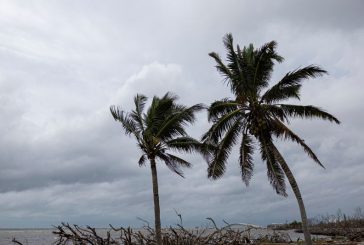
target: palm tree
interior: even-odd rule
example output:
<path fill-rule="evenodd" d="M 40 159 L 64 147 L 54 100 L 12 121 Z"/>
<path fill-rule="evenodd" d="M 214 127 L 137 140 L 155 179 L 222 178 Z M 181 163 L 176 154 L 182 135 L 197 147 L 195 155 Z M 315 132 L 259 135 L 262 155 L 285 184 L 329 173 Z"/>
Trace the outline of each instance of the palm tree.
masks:
<path fill-rule="evenodd" d="M 223 40 L 227 53 L 227 64 L 224 64 L 218 54 L 213 52 L 209 54 L 217 63 L 216 68 L 224 77 L 233 94 L 233 99 L 228 98 L 213 102 L 208 110 L 208 118 L 213 124 L 209 130 L 201 137 L 206 144 L 216 146 L 208 162 L 208 177 L 214 179 L 220 178 L 224 174 L 228 157 L 231 152 L 233 145 L 240 143 L 239 162 L 243 182 L 248 185 L 253 173 L 253 156 L 254 148 L 258 146 L 262 160 L 266 163 L 268 178 L 272 186 L 279 195 L 287 196 L 285 182 L 285 177 L 287 177 L 299 205 L 306 244 L 312 244 L 307 225 L 307 217 L 301 194 L 296 181 L 289 167 L 280 152 L 274 144 L 276 139 L 290 140 L 299 144 L 308 155 L 317 163 L 323 167 L 316 155 L 304 141 L 287 126 L 290 118 L 317 118 L 340 124 L 339 120 L 330 114 L 319 108 L 311 105 L 304 105 L 282 104 L 285 99 L 300 99 L 300 90 L 303 80 L 323 75 L 327 72 L 318 66 L 312 65 L 289 72 L 276 84 L 268 88 L 275 61 L 280 63 L 284 59 L 275 52 L 277 43 L 273 40 L 256 50 L 252 44 L 242 49 L 238 46 L 234 49 L 233 38 L 231 34 L 227 34 Z"/>
<path fill-rule="evenodd" d="M 192 166 L 189 162 L 179 157 L 168 152 L 168 150 L 176 150 L 182 152 L 191 152 L 195 150 L 199 150 L 200 142 L 188 136 L 184 128 L 186 125 L 195 121 L 195 112 L 200 111 L 203 107 L 200 103 L 189 107 L 176 104 L 177 97 L 167 92 L 162 98 L 153 97 L 151 104 L 145 114 L 143 111 L 148 97 L 141 95 L 136 95 L 134 99 L 135 109 L 129 113 L 126 113 L 119 108 L 112 106 L 110 108 L 111 113 L 115 120 L 121 123 L 126 134 L 134 136 L 140 149 L 142 154 L 138 162 L 139 166 L 143 166 L 149 160 L 151 169 L 153 190 L 155 222 L 156 240 L 158 245 L 162 245 L 158 183 L 157 170 L 156 166 L 157 160 L 164 162 L 168 168 L 183 178 L 183 174 L 180 167 L 188 167 Z"/>

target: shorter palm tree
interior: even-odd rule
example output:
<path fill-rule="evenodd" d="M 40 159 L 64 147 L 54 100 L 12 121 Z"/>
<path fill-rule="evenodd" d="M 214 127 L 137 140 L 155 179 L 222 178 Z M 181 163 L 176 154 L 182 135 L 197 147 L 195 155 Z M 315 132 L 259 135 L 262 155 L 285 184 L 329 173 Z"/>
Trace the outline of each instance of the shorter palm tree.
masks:
<path fill-rule="evenodd" d="M 283 58 L 276 53 L 276 42 L 272 41 L 264 45 L 259 49 L 255 49 L 252 44 L 242 49 L 238 46 L 234 47 L 232 34 L 227 34 L 224 40 L 224 44 L 227 51 L 227 65 L 223 62 L 217 53 L 208 54 L 217 62 L 216 68 L 225 78 L 233 94 L 234 98 L 215 101 L 208 110 L 209 119 L 213 124 L 207 133 L 203 137 L 203 141 L 216 147 L 209 162 L 208 177 L 215 179 L 220 177 L 224 174 L 228 158 L 234 144 L 240 144 L 240 157 L 239 161 L 242 179 L 247 186 L 253 173 L 253 154 L 255 146 L 259 148 L 262 159 L 266 163 L 268 177 L 270 182 L 278 194 L 286 196 L 285 176 L 287 178 L 296 197 L 300 210 L 306 244 L 311 244 L 311 240 L 307 225 L 307 217 L 301 194 L 296 181 L 288 165 L 277 148 L 274 142 L 276 138 L 292 141 L 299 144 L 308 155 L 322 167 L 322 164 L 309 146 L 295 133 L 287 126 L 290 118 L 316 118 L 332 122 L 339 123 L 339 120 L 332 115 L 317 107 L 310 105 L 298 105 L 281 103 L 288 99 L 300 99 L 300 90 L 303 80 L 323 75 L 327 72 L 320 67 L 312 65 L 289 72 L 279 81 L 272 86 L 268 87 L 275 62 L 282 62 Z"/>
<path fill-rule="evenodd" d="M 187 135 L 184 127 L 188 124 L 192 124 L 195 120 L 195 113 L 204 108 L 200 103 L 189 107 L 176 104 L 177 97 L 167 92 L 162 98 L 154 96 L 152 100 L 151 104 L 146 113 L 143 112 L 147 99 L 144 95 L 136 95 L 134 99 L 135 109 L 129 113 L 126 113 L 120 109 L 114 106 L 110 106 L 111 113 L 115 120 L 121 123 L 126 134 L 134 136 L 140 149 L 142 154 L 138 162 L 139 166 L 143 166 L 147 160 L 149 160 L 152 176 L 155 221 L 156 241 L 158 245 L 162 245 L 159 197 L 158 186 L 157 168 L 156 166 L 157 160 L 164 162 L 166 166 L 178 175 L 183 177 L 181 167 L 190 167 L 191 163 L 179 157 L 168 152 L 168 150 L 175 150 L 181 152 L 185 152 L 200 151 L 200 142 Z"/>

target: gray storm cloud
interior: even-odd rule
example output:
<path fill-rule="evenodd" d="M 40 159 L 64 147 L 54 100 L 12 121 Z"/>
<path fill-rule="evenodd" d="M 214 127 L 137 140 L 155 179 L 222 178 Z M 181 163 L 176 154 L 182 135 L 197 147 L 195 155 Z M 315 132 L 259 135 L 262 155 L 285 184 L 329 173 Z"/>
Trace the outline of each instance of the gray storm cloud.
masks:
<path fill-rule="evenodd" d="M 330 72 L 328 76 L 305 82 L 300 103 L 317 105 L 336 115 L 343 122 L 339 127 L 325 122 L 293 120 L 291 126 L 315 151 L 326 167 L 326 171 L 314 164 L 300 148 L 289 142 L 279 144 L 301 187 L 310 216 L 335 211 L 339 208 L 348 213 L 364 203 L 364 164 L 364 153 L 361 146 L 364 140 L 363 125 L 364 121 L 363 86 L 364 20 L 362 16 L 364 5 L 361 1 L 303 1 L 294 3 L 286 1 L 267 1 L 256 3 L 245 1 L 160 1 L 148 2 L 112 1 L 105 3 L 98 1 L 21 1 L 0 1 L 0 134 L 0 227 L 48 227 L 61 221 L 105 227 L 108 223 L 137 226 L 141 224 L 136 217 L 152 220 L 152 200 L 150 171 L 148 167 L 139 168 L 137 164 L 139 152 L 133 139 L 124 135 L 119 124 L 112 120 L 108 107 L 114 103 L 128 110 L 132 108 L 132 98 L 137 93 L 143 93 L 149 97 L 171 91 L 179 95 L 182 103 L 191 105 L 200 102 L 208 104 L 217 99 L 231 96 L 214 66 L 214 62 L 207 54 L 212 51 L 225 55 L 221 38 L 228 32 L 232 32 L 236 42 L 243 46 L 252 42 L 257 46 L 271 40 L 278 40 L 278 50 L 286 59 L 284 63 L 277 65 L 272 80 L 276 81 L 287 72 L 312 63 L 321 65 Z M 163 166 L 159 166 L 162 216 L 162 223 L 166 225 L 178 222 L 174 209 L 182 213 L 186 224 L 191 226 L 203 224 L 207 216 L 219 220 L 264 224 L 298 218 L 298 210 L 292 193 L 287 199 L 277 196 L 269 185 L 264 166 L 259 157 L 255 157 L 256 168 L 251 185 L 246 188 L 240 180 L 236 150 L 230 159 L 226 176 L 217 182 L 206 179 L 206 165 L 198 154 L 186 156 L 194 163 L 193 168 L 185 171 L 185 179 L 178 177 Z M 191 135 L 198 138 L 209 127 L 203 111 L 197 123 L 189 128 Z"/>

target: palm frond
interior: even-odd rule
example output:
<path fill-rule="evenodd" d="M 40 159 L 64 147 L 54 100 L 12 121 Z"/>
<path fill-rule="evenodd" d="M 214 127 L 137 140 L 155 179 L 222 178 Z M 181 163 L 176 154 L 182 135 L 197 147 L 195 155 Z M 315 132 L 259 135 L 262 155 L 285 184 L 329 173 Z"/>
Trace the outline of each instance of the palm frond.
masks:
<path fill-rule="evenodd" d="M 236 52 L 234 49 L 233 37 L 231 33 L 227 33 L 223 39 L 223 43 L 226 49 L 227 53 L 227 59 L 229 63 L 230 69 L 233 70 L 237 71 L 239 74 L 240 69 Z"/>
<path fill-rule="evenodd" d="M 299 69 L 297 69 L 292 72 L 287 73 L 280 81 L 265 92 L 261 100 L 267 103 L 270 103 L 283 100 L 290 98 L 295 98 L 299 99 L 299 92 L 301 84 L 304 79 L 313 78 L 324 75 L 327 72 L 319 66 L 312 65 Z"/>
<path fill-rule="evenodd" d="M 115 120 L 120 122 L 122 125 L 126 134 L 128 135 L 133 134 L 137 137 L 139 132 L 138 133 L 137 127 L 135 123 L 131 117 L 119 108 L 115 106 L 111 106 L 110 109 L 110 111 Z"/>
<path fill-rule="evenodd" d="M 261 100 L 268 104 L 278 101 L 286 100 L 291 98 L 300 100 L 300 92 L 301 84 L 293 84 L 295 85 L 281 86 L 274 86 L 264 94 Z"/>
<path fill-rule="evenodd" d="M 264 111 L 266 111 L 266 114 L 269 115 L 270 118 L 277 118 L 282 121 L 285 122 L 289 123 L 289 119 L 284 110 L 278 105 L 265 104 L 261 104 L 262 108 L 264 108 Z"/>
<path fill-rule="evenodd" d="M 267 175 L 270 182 L 270 183 L 278 195 L 287 196 L 286 189 L 285 179 L 285 175 L 276 158 L 274 153 L 270 147 L 268 146 L 273 143 L 269 140 L 263 139 L 259 140 L 260 144 L 261 154 L 262 160 L 266 162 L 267 164 Z"/>
<path fill-rule="evenodd" d="M 179 166 L 180 167 L 190 168 L 192 166 L 191 163 L 183 159 L 172 154 L 167 153 L 168 157 L 172 160 L 171 161 L 175 163 L 175 165 Z"/>
<path fill-rule="evenodd" d="M 254 48 L 253 44 L 249 44 L 246 48 L 245 46 L 242 51 L 239 49 L 238 54 L 239 52 L 239 60 L 240 68 L 241 70 L 239 74 L 237 74 L 238 81 L 234 82 L 238 85 L 234 89 L 234 94 L 238 96 L 243 94 L 247 96 L 252 95 L 254 94 L 255 90 L 254 84 L 253 83 L 255 71 L 254 69 L 254 65 L 256 60 Z"/>
<path fill-rule="evenodd" d="M 248 92 L 251 92 L 251 88 L 250 83 L 252 78 L 252 74 L 251 69 L 252 71 L 251 57 L 250 57 L 252 53 L 251 51 L 254 49 L 246 49 L 245 46 L 243 50 L 242 51 L 239 45 L 237 45 L 237 56 L 239 67 L 239 69 L 234 71 L 233 81 L 231 84 L 231 89 L 234 94 L 238 97 L 247 97 Z M 249 46 L 253 47 L 252 44 Z M 249 52 L 245 52 L 248 50 Z"/>
<path fill-rule="evenodd" d="M 146 131 L 153 135 L 156 135 L 167 117 L 167 116 L 172 115 L 171 114 L 173 110 L 175 101 L 178 97 L 170 93 L 166 93 L 162 98 L 160 98 L 156 96 L 153 97 L 151 105 L 148 110 L 145 117 L 146 125 Z"/>
<path fill-rule="evenodd" d="M 161 99 L 163 101 L 172 101 L 174 102 L 179 99 L 178 95 L 175 94 L 171 92 L 167 92 Z"/>
<path fill-rule="evenodd" d="M 285 112 L 285 114 L 291 117 L 310 118 L 317 118 L 330 121 L 330 122 L 334 122 L 338 124 L 340 124 L 340 122 L 337 118 L 325 111 L 317 107 L 310 105 L 301 106 L 303 105 L 297 105 L 279 104 L 280 108 Z"/>
<path fill-rule="evenodd" d="M 203 143 L 191 137 L 187 136 L 183 137 L 180 137 L 172 139 L 173 140 L 166 141 L 166 145 L 169 149 L 178 151 L 179 152 L 185 152 L 189 153 L 196 152 L 200 153 L 204 159 L 208 162 L 209 162 L 215 149 L 214 145 L 210 144 L 206 142 Z"/>
<path fill-rule="evenodd" d="M 248 81 L 252 79 L 252 73 L 250 68 L 251 60 L 251 53 L 254 49 L 252 46 L 248 49 L 244 49 L 242 52 L 238 46 L 235 52 L 232 34 L 230 32 L 224 37 L 223 42 L 227 52 L 227 67 L 231 74 L 228 80 L 227 80 L 230 86 L 231 91 L 237 96 L 241 94 L 245 94 L 245 93 L 250 91 L 249 87 L 249 83 Z"/>
<path fill-rule="evenodd" d="M 202 145 L 199 141 L 191 137 L 185 136 L 183 137 L 181 137 L 175 138 L 166 142 L 167 147 L 173 150 L 176 150 L 182 152 L 186 152 L 190 153 L 194 151 L 198 151 L 201 149 Z"/>
<path fill-rule="evenodd" d="M 206 133 L 202 136 L 202 140 L 205 141 L 207 140 L 212 142 L 213 143 L 217 143 L 218 141 L 225 132 L 241 117 L 240 113 L 240 109 L 237 109 L 223 116 L 216 121 Z"/>
<path fill-rule="evenodd" d="M 144 131 L 144 127 L 143 116 L 142 114 L 145 106 L 146 100 L 147 102 L 147 97 L 143 95 L 139 94 L 137 94 L 134 98 L 135 110 L 132 111 L 130 115 L 136 123 L 136 125 L 139 129 L 140 131 Z"/>
<path fill-rule="evenodd" d="M 158 153 L 157 156 L 159 158 L 164 162 L 169 169 L 179 175 L 179 176 L 184 177 L 181 167 L 187 167 L 187 168 L 191 167 L 191 164 L 183 159 L 171 154 L 165 153 Z"/>
<path fill-rule="evenodd" d="M 277 41 L 272 41 L 265 44 L 259 49 L 255 51 L 255 55 L 254 72 L 254 77 L 252 83 L 257 88 L 260 90 L 260 88 L 265 87 L 267 86 L 273 70 L 274 62 L 272 61 L 276 60 L 277 62 L 281 62 L 283 61 L 283 57 L 279 56 L 276 52 L 275 50 L 277 45 Z"/>
<path fill-rule="evenodd" d="M 225 171 L 226 162 L 233 146 L 235 143 L 236 145 L 236 140 L 240 133 L 241 126 L 240 121 L 235 121 L 235 122 L 228 130 L 225 134 L 220 143 L 218 144 L 213 156 L 213 158 L 210 163 L 209 161 L 208 172 L 208 177 L 211 178 L 216 179 L 221 177 Z"/>
<path fill-rule="evenodd" d="M 156 135 L 156 137 L 158 137 L 167 140 L 173 138 L 173 137 L 178 135 L 182 136 L 186 135 L 186 133 L 184 129 L 184 126 L 188 123 L 192 124 L 195 120 L 195 113 L 205 108 L 202 104 L 197 104 L 188 108 L 179 105 L 175 105 L 172 111 L 172 112 L 164 121 Z"/>
<path fill-rule="evenodd" d="M 237 102 L 226 98 L 221 100 L 213 102 L 209 108 L 208 109 L 208 120 L 210 121 L 214 121 L 223 116 L 235 110 L 237 110 L 240 103 Z"/>
<path fill-rule="evenodd" d="M 226 80 L 230 79 L 232 78 L 232 74 L 228 67 L 221 61 L 221 59 L 217 53 L 213 52 L 209 53 L 210 58 L 211 57 L 216 61 L 217 65 L 215 66 L 219 73 L 223 75 Z"/>
<path fill-rule="evenodd" d="M 253 166 L 254 168 L 253 161 L 253 153 L 254 149 L 252 139 L 250 135 L 246 133 L 243 133 L 242 142 L 240 148 L 240 159 L 239 157 L 241 172 L 242 179 L 246 185 L 247 187 L 249 184 L 249 182 L 253 174 Z"/>
<path fill-rule="evenodd" d="M 302 147 L 309 157 L 311 158 L 322 167 L 324 168 L 324 167 L 318 158 L 312 150 L 301 138 L 288 128 L 288 127 L 278 120 L 274 120 L 271 122 L 272 132 L 278 137 L 280 137 L 287 140 L 288 139 L 293 141 L 297 143 L 302 146 Z"/>
<path fill-rule="evenodd" d="M 143 166 L 145 163 L 146 159 L 146 155 L 144 154 L 143 154 L 138 161 L 139 166 Z"/>

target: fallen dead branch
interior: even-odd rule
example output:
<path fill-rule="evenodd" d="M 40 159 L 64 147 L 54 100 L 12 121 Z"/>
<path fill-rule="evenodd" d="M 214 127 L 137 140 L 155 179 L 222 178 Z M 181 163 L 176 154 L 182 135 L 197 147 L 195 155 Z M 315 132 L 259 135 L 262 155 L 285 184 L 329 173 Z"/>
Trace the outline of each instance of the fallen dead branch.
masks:
<path fill-rule="evenodd" d="M 163 245 L 230 245 L 252 244 L 263 243 L 285 243 L 292 242 L 290 238 L 287 234 L 276 232 L 262 236 L 254 237 L 251 231 L 259 228 L 247 226 L 245 229 L 241 229 L 234 228 L 235 224 L 230 224 L 226 222 L 224 227 L 219 228 L 213 219 L 207 218 L 211 223 L 212 227 L 208 227 L 196 229 L 188 229 L 182 226 L 182 218 L 180 217 L 181 222 L 174 227 L 170 227 L 162 230 L 162 235 Z M 58 245 L 144 245 L 151 245 L 156 244 L 154 237 L 155 237 L 154 229 L 149 226 L 149 223 L 143 220 L 145 224 L 142 229 L 135 230 L 129 227 L 127 228 L 122 227 L 116 228 L 111 225 L 109 230 L 103 236 L 98 233 L 97 229 L 88 226 L 84 228 L 77 225 L 71 225 L 67 223 L 63 223 L 55 228 L 53 232 L 58 238 L 53 244 Z M 22 243 L 13 239 L 15 244 L 22 245 Z"/>

